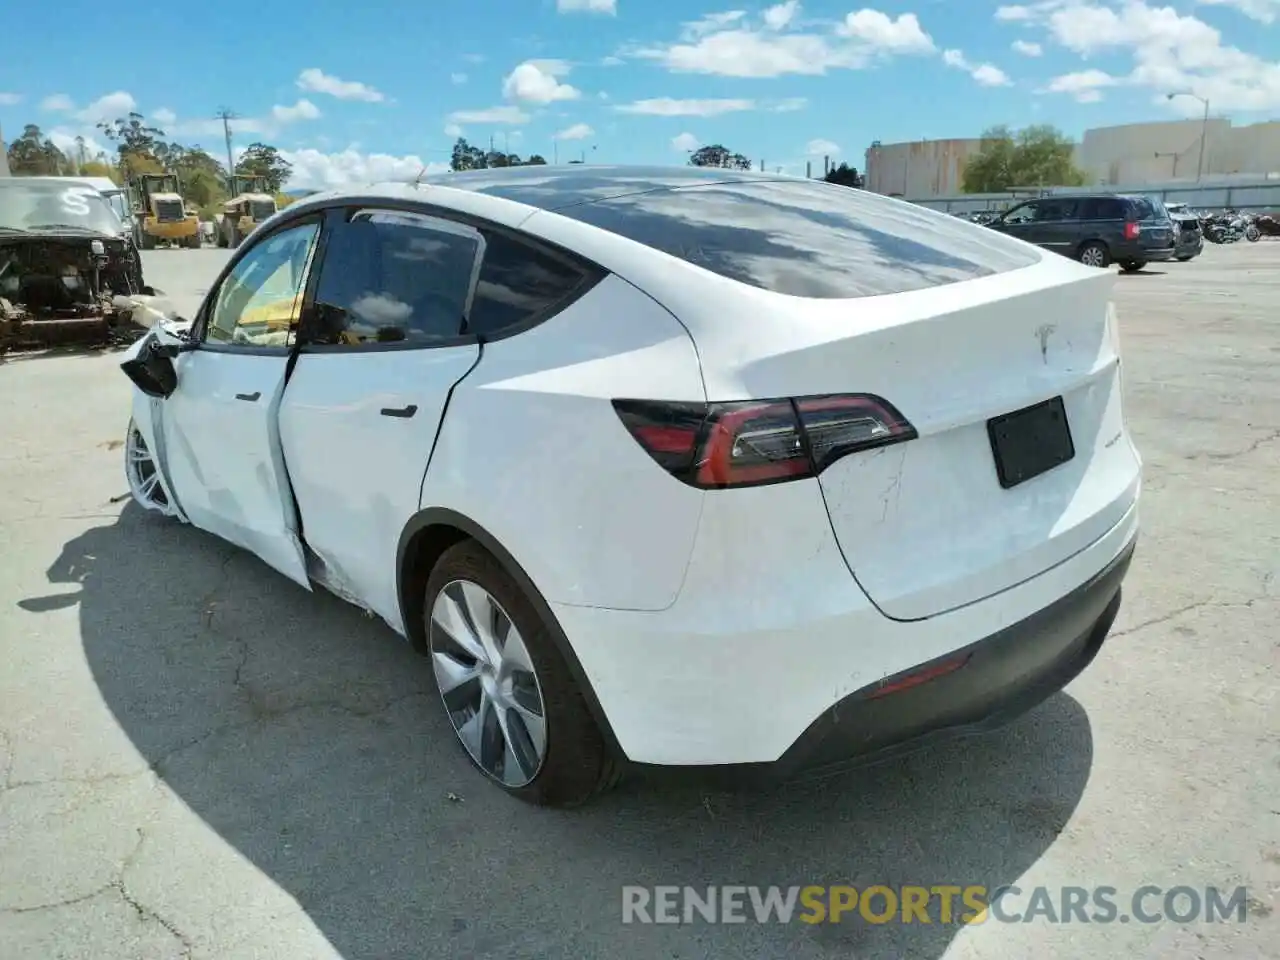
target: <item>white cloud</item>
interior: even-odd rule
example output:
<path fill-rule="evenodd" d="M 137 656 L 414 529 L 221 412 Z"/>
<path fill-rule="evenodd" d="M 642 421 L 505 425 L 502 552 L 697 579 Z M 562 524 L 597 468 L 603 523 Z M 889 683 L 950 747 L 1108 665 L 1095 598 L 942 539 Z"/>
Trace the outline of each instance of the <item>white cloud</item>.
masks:
<path fill-rule="evenodd" d="M 151 112 L 150 118 L 153 122 L 166 129 L 177 121 L 177 115 L 171 110 L 167 108 L 159 108 Z"/>
<path fill-rule="evenodd" d="M 1246 16 L 1266 24 L 1270 24 L 1280 18 L 1280 0 L 1199 0 L 1199 2 L 1208 5 L 1222 5 L 1234 8 Z"/>
<path fill-rule="evenodd" d="M 1081 103 L 1092 103 L 1102 100 L 1102 89 L 1118 85 L 1122 81 L 1100 70 L 1091 69 L 1063 75 L 1053 78 L 1046 88 L 1047 92 L 1069 94 Z"/>
<path fill-rule="evenodd" d="M 534 104 L 544 105 L 552 102 L 578 99 L 582 93 L 571 85 L 560 83 L 557 77 L 565 75 L 569 66 L 562 61 L 527 61 L 517 66 L 506 78 L 503 87 L 503 94 L 506 98 Z"/>
<path fill-rule="evenodd" d="M 320 111 L 310 100 L 300 99 L 292 106 L 275 105 L 272 109 L 272 118 L 280 123 L 285 124 L 301 120 L 318 119 L 321 115 Z"/>
<path fill-rule="evenodd" d="M 700 145 L 699 141 L 692 133 L 684 132 L 675 137 L 671 141 L 671 145 L 674 150 L 680 152 L 690 152 L 697 149 Z"/>
<path fill-rule="evenodd" d="M 43 99 L 40 104 L 40 110 L 48 112 L 68 112 L 74 109 L 74 104 L 71 98 L 65 94 L 58 93 L 49 96 Z"/>
<path fill-rule="evenodd" d="M 603 58 L 598 65 L 607 67 L 616 66 L 624 65 L 625 60 L 619 56 L 611 55 Z"/>
<path fill-rule="evenodd" d="M 788 0 L 766 9 L 763 14 L 763 19 L 767 28 L 774 30 L 781 30 L 786 28 L 794 19 L 800 8 L 799 0 Z"/>
<path fill-rule="evenodd" d="M 908 13 L 892 18 L 877 10 L 864 9 L 847 15 L 844 22 L 837 31 L 840 35 L 862 39 L 878 50 L 897 53 L 925 53 L 934 50 L 934 42 L 923 30 L 915 14 Z"/>
<path fill-rule="evenodd" d="M 324 189 L 389 180 L 410 180 L 426 169 L 427 173 L 443 172 L 448 169 L 448 164 L 426 161 L 415 155 L 366 154 L 350 147 L 342 152 L 326 153 L 315 149 L 281 150 L 281 156 L 294 166 L 288 186 L 292 188 Z"/>
<path fill-rule="evenodd" d="M 83 122 L 93 124 L 102 121 L 111 121 L 135 111 L 137 107 L 137 102 L 131 94 L 123 91 L 117 91 L 99 98 L 77 112 L 76 117 Z"/>
<path fill-rule="evenodd" d="M 1205 22 L 1167 6 L 1152 6 L 1142 0 L 1127 0 L 1118 8 L 1092 0 L 1044 0 L 1021 9 L 1027 12 L 1024 20 L 1044 30 L 1056 43 L 1085 58 L 1102 55 L 1127 57 L 1132 67 L 1126 74 L 1114 73 L 1115 83 L 1148 91 L 1154 101 L 1191 117 L 1201 112 L 1202 104 L 1191 96 L 1168 99 L 1166 94 L 1188 92 L 1209 100 L 1213 106 L 1223 111 L 1260 112 L 1280 109 L 1280 64 L 1224 43 L 1221 32 Z"/>
<path fill-rule="evenodd" d="M 22 102 L 23 98 L 21 94 L 10 92 L 4 92 L 0 91 L 0 106 L 12 106 Z"/>
<path fill-rule="evenodd" d="M 468 80 L 468 75 L 464 72 L 453 72 L 450 78 L 452 83 L 456 85 L 465 84 Z"/>
<path fill-rule="evenodd" d="M 805 156 L 810 157 L 835 155 L 841 152 L 841 148 L 832 141 L 825 139 L 814 139 L 807 144 L 805 150 Z"/>
<path fill-rule="evenodd" d="M 557 10 L 561 13 L 575 13 L 579 12 L 586 13 L 616 15 L 616 0 L 557 0 Z"/>
<path fill-rule="evenodd" d="M 453 138 L 457 138 L 462 137 L 464 132 L 462 127 L 455 123 L 447 123 L 443 131 L 446 136 Z"/>
<path fill-rule="evenodd" d="M 741 10 L 706 16 L 684 24 L 678 42 L 637 47 L 624 52 L 638 58 L 654 60 L 673 72 L 697 73 L 737 77 L 775 77 L 789 74 L 821 75 L 833 69 L 859 69 L 891 56 L 933 53 L 936 47 L 914 14 L 906 13 L 894 18 L 875 10 L 864 9 L 849 14 L 839 24 L 793 29 L 797 21 L 786 15 L 786 3 L 768 9 L 763 26 L 754 26 Z"/>
<path fill-rule="evenodd" d="M 772 112 L 794 112 L 805 108 L 808 104 L 807 98 L 786 98 L 781 100 L 765 102 L 764 107 Z"/>
<path fill-rule="evenodd" d="M 373 102 L 382 102 L 385 98 L 384 94 L 369 85 L 356 81 L 347 81 L 334 76 L 325 74 L 321 69 L 312 67 L 302 70 L 296 81 L 296 85 L 301 89 L 312 92 L 326 94 L 342 100 Z"/>
<path fill-rule="evenodd" d="M 588 125 L 584 123 L 578 123 L 569 127 L 554 134 L 553 139 L 561 141 L 576 140 L 582 140 L 594 136 L 595 131 Z"/>
<path fill-rule="evenodd" d="M 979 85 L 989 87 L 1007 86 L 1011 84 L 1011 79 L 999 68 L 989 63 L 974 64 L 967 60 L 961 50 L 949 49 L 943 52 L 943 61 L 947 66 L 967 72 Z"/>
<path fill-rule="evenodd" d="M 690 99 L 652 98 L 616 106 L 614 109 L 621 113 L 672 117 L 693 116 L 708 117 L 734 112 L 750 111 L 756 108 L 756 101 L 748 99 Z"/>
<path fill-rule="evenodd" d="M 114 156 L 115 151 L 113 146 L 96 138 L 87 132 L 81 132 L 65 127 L 56 127 L 47 132 L 48 137 L 58 149 L 68 156 L 75 158 L 78 150 L 77 135 L 83 138 L 85 149 L 85 156 L 87 160 L 94 160 L 100 155 Z"/>
<path fill-rule="evenodd" d="M 1023 22 L 1033 19 L 1035 15 L 1033 10 L 1029 7 L 1020 5 L 1000 6 L 995 13 L 995 19 L 1007 22 Z"/>
<path fill-rule="evenodd" d="M 1043 53 L 1043 47 L 1038 43 L 1021 40 L 1014 40 L 1010 47 L 1016 52 L 1029 57 L 1040 57 Z"/>
<path fill-rule="evenodd" d="M 476 110 L 461 110 L 455 111 L 449 115 L 448 122 L 455 124 L 501 124 L 514 125 L 527 123 L 532 117 L 518 107 L 505 105 Z"/>

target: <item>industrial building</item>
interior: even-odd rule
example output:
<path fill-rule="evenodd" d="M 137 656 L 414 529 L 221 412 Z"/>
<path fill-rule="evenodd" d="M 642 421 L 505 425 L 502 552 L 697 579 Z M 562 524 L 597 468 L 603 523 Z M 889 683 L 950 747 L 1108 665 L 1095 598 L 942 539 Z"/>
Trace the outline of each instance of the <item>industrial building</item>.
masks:
<path fill-rule="evenodd" d="M 1245 176 L 1257 178 L 1280 177 L 1280 120 L 1235 127 L 1228 118 L 1131 124 L 1087 130 L 1075 150 L 1075 164 L 1087 174 L 1089 183 L 1099 185 L 1133 184 Z M 954 196 L 961 194 L 965 161 L 981 149 L 981 139 L 950 139 L 889 144 L 873 143 L 866 152 L 865 169 L 867 188 L 880 193 L 914 199 Z"/>

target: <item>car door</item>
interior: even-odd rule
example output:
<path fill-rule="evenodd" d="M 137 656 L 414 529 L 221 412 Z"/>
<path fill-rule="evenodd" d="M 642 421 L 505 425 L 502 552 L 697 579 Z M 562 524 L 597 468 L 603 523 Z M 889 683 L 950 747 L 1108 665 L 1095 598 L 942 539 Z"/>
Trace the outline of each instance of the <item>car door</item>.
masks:
<path fill-rule="evenodd" d="M 1036 218 L 1031 228 L 1036 238 L 1033 242 L 1060 254 L 1071 256 L 1078 243 L 1080 225 L 1075 216 L 1080 203 L 1076 198 L 1066 197 L 1044 198 L 1036 202 Z"/>
<path fill-rule="evenodd" d="M 311 573 L 337 593 L 373 611 L 400 629 L 395 565 L 399 534 L 419 506 L 422 482 L 451 390 L 475 366 L 481 354 L 477 338 L 463 334 L 485 248 L 484 236 L 474 228 L 440 216 L 375 207 L 331 210 L 313 298 L 305 310 L 298 355 L 280 409 L 281 446 L 298 507 L 307 546 L 316 557 Z"/>
<path fill-rule="evenodd" d="M 321 221 L 318 217 L 285 225 L 247 246 L 207 298 L 194 327 L 191 347 L 174 357 L 177 387 L 164 401 L 162 415 L 166 472 L 186 517 L 195 525 L 248 550 L 296 582 L 309 587 L 304 555 L 299 541 L 297 519 L 281 452 L 277 421 L 289 357 Z"/>

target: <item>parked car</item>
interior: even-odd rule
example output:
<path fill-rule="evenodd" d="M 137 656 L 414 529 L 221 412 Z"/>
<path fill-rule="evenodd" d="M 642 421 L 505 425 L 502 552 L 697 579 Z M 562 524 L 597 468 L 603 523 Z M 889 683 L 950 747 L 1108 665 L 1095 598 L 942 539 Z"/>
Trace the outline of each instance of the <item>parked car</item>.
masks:
<path fill-rule="evenodd" d="M 1203 251 L 1204 241 L 1200 215 L 1189 208 L 1187 204 L 1182 202 L 1172 202 L 1164 204 L 1176 229 L 1175 259 L 1183 262 L 1191 260 Z"/>
<path fill-rule="evenodd" d="M 989 224 L 991 228 L 1041 246 L 1094 267 L 1106 267 L 1115 262 L 1125 273 L 1140 270 L 1150 262 L 1171 259 L 1175 254 L 1173 223 L 1159 200 L 1141 196 L 1124 196 L 1113 194 L 1045 196 L 1017 205 Z"/>
<path fill-rule="evenodd" d="M 428 658 L 447 718 L 476 769 L 527 802 L 573 805 L 610 784 L 629 763 L 782 777 L 867 760 L 1003 723 L 1063 687 L 1095 657 L 1116 615 L 1136 533 L 1141 464 L 1122 417 L 1113 278 L 950 216 L 876 194 L 813 181 L 723 170 L 581 166 L 481 171 L 309 196 L 281 212 L 236 250 L 189 326 L 157 324 L 122 364 L 136 386 L 125 448 L 128 485 L 137 503 L 235 542 L 308 590 L 319 584 L 381 617 Z"/>

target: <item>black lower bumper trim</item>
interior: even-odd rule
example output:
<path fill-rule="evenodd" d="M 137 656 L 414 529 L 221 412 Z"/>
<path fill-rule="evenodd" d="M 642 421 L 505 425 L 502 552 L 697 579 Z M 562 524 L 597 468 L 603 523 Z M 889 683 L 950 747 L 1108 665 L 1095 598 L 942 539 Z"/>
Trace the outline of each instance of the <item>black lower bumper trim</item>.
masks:
<path fill-rule="evenodd" d="M 879 762 L 947 740 L 996 728 L 1027 712 L 1067 685 L 1092 662 L 1111 628 L 1121 605 L 1121 583 L 1132 560 L 1133 543 L 1119 556 L 1086 583 L 1039 612 L 984 639 L 852 693 L 821 714 L 779 759 L 774 762 L 686 767 L 635 765 L 639 770 L 727 786 L 821 776 Z M 964 658 L 964 665 L 914 686 L 881 697 L 876 694 L 900 680 L 954 664 Z"/>

